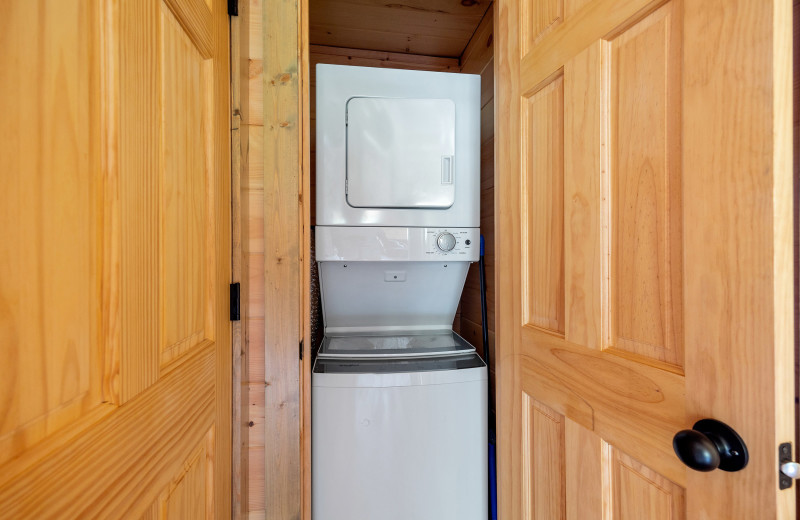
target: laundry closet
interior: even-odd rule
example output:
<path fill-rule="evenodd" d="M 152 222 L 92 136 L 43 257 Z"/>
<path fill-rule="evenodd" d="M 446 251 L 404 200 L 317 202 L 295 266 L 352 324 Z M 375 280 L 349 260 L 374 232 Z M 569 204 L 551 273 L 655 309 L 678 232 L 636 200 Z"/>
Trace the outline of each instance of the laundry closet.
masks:
<path fill-rule="evenodd" d="M 481 234 L 485 241 L 486 288 L 488 344 L 494 348 L 494 103 L 493 6 L 492 2 L 411 2 L 395 3 L 326 1 L 308 2 L 308 118 L 308 197 L 303 196 L 303 211 L 308 211 L 308 226 L 304 237 L 311 261 L 302 265 L 309 270 L 307 331 L 303 347 L 307 354 L 299 379 L 307 378 L 306 396 L 297 396 L 297 409 L 304 405 L 304 428 L 310 423 L 310 372 L 323 338 L 323 319 L 318 267 L 316 261 L 319 227 L 317 156 L 320 145 L 317 139 L 317 64 L 323 64 L 450 73 L 465 73 L 479 76 L 477 107 L 476 166 L 479 172 L 474 197 L 480 219 L 474 223 L 478 236 L 469 238 L 476 259 L 465 264 L 463 290 L 456 306 L 451 328 L 483 356 L 480 284 L 477 259 Z M 260 270 L 269 254 L 258 235 L 263 233 L 262 205 L 269 212 L 271 194 L 259 183 L 248 183 L 246 178 L 243 183 L 243 220 L 243 235 L 254 237 L 245 246 L 243 267 L 248 270 L 249 294 L 243 312 L 249 315 L 244 323 L 248 363 L 243 375 L 243 419 L 245 426 L 242 459 L 250 468 L 249 474 L 256 476 L 263 471 L 264 448 L 276 430 L 263 417 L 285 412 L 284 397 L 272 403 L 264 400 L 261 379 L 276 381 L 267 389 L 283 388 L 281 395 L 292 397 L 291 381 L 276 373 L 263 375 L 264 353 L 264 310 L 259 308 L 260 299 L 270 300 L 259 292 L 264 283 Z M 252 125 L 242 127 L 250 136 L 250 179 L 261 174 L 251 167 L 260 168 L 264 159 L 265 127 L 255 118 Z M 259 84 L 267 74 L 268 60 L 251 60 L 247 61 L 249 86 L 247 104 L 260 110 Z M 258 2 L 249 2 L 250 12 L 244 12 L 249 30 L 242 34 L 250 39 L 245 53 L 258 52 L 257 43 L 263 36 L 260 22 L 265 14 L 251 10 L 263 8 Z M 261 478 L 246 483 L 243 494 L 248 503 L 244 509 L 257 512 L 265 506 Z M 303 433 L 304 456 L 309 456 L 311 435 Z M 494 377 L 494 359 L 490 355 L 489 382 L 493 391 Z M 369 197 L 376 187 L 368 187 L 364 192 Z M 308 492 L 309 481 L 304 481 L 304 492 Z M 277 369 L 285 376 L 287 367 Z M 462 246 L 467 237 L 458 237 Z M 487 405 L 493 410 L 493 399 Z"/>

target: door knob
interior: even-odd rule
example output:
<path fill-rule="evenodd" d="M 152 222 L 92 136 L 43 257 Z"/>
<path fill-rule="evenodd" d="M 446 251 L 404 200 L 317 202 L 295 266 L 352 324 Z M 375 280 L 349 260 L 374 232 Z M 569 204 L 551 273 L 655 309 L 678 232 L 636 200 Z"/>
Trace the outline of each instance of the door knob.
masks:
<path fill-rule="evenodd" d="M 711 471 L 718 468 L 724 471 L 734 472 L 742 469 L 748 464 L 748 453 L 745 443 L 734 430 L 722 422 L 711 419 L 702 419 L 694 424 L 692 430 L 682 430 L 673 437 L 673 447 L 676 454 L 681 461 L 689 467 L 698 471 Z"/>

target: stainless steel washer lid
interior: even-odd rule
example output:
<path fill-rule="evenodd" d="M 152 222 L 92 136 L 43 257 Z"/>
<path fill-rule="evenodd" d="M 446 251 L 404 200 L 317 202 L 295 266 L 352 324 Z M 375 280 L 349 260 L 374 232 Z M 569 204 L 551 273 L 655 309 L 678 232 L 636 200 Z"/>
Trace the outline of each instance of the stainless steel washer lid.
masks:
<path fill-rule="evenodd" d="M 442 357 L 410 358 L 354 359 L 327 359 L 317 358 L 312 373 L 312 386 L 315 390 L 319 388 L 372 388 L 401 387 L 448 384 L 482 381 L 486 385 L 488 376 L 486 365 L 476 353 Z"/>
<path fill-rule="evenodd" d="M 398 334 L 384 335 L 367 335 L 325 336 L 317 357 L 323 359 L 367 359 L 390 358 L 418 358 L 451 356 L 467 354 L 475 352 L 475 348 L 453 331 L 416 331 Z"/>

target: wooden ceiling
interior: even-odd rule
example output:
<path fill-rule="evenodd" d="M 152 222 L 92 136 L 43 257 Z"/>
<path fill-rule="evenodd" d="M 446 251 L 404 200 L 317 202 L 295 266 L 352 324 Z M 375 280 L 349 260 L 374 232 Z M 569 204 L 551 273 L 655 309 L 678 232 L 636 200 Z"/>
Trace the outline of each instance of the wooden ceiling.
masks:
<path fill-rule="evenodd" d="M 460 57 L 491 3 L 491 0 L 310 0 L 310 43 L 318 45 L 450 57 Z"/>

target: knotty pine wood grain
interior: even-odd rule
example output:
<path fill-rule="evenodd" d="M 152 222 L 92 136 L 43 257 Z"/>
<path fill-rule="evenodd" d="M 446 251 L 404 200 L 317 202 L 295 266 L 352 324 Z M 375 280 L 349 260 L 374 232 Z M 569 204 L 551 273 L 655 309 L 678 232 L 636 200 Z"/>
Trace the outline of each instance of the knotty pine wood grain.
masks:
<path fill-rule="evenodd" d="M 462 3 L 445 0 L 405 0 L 401 2 L 389 3 L 376 0 L 310 0 L 310 38 L 312 43 L 345 48 L 365 49 L 432 56 L 460 57 L 478 24 L 492 4 L 482 2 Z"/>
<path fill-rule="evenodd" d="M 264 183 L 264 311 L 266 360 L 265 387 L 266 393 L 265 414 L 271 418 L 265 425 L 265 438 L 271 439 L 264 451 L 264 467 L 270 469 L 265 475 L 265 506 L 267 519 L 299 518 L 302 507 L 301 413 L 301 366 L 298 348 L 303 337 L 302 313 L 303 303 L 303 284 L 302 243 L 303 223 L 301 202 L 303 161 L 302 60 L 299 44 L 303 36 L 300 21 L 301 3 L 287 1 L 263 3 L 264 80 L 263 85 L 264 127 L 263 131 Z"/>

